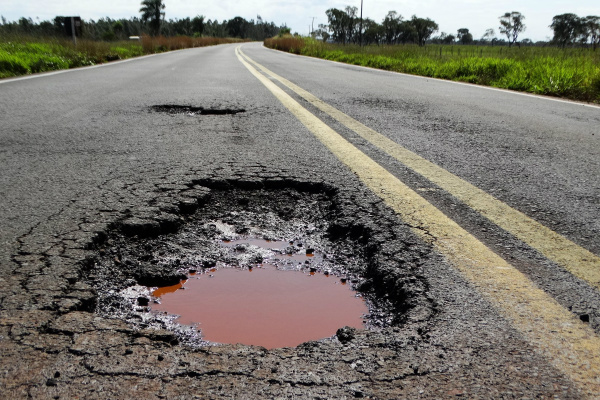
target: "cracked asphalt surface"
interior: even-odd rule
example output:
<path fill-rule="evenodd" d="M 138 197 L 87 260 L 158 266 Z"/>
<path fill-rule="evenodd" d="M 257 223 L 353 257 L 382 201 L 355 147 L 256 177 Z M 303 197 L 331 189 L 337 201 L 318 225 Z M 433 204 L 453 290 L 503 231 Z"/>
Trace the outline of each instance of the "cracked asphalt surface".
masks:
<path fill-rule="evenodd" d="M 29 79 L 0 82 L 1 247 L 0 252 L 0 394 L 5 398 L 370 398 L 377 399 L 418 398 L 549 398 L 576 399 L 585 397 L 577 386 L 552 366 L 545 355 L 539 353 L 443 257 L 413 234 L 412 230 L 309 133 L 237 60 L 232 45 L 165 53 L 156 56 Z M 97 311 L 100 283 L 90 278 L 114 243 L 171 235 L 199 219 L 212 200 L 228 193 L 234 198 L 255 198 L 265 191 L 281 201 L 261 201 L 264 212 L 281 213 L 284 205 L 311 212 L 288 197 L 323 196 L 328 205 L 321 216 L 330 228 L 323 234 L 360 249 L 364 263 L 354 271 L 377 298 L 391 302 L 394 324 L 378 329 L 356 331 L 344 328 L 331 338 L 290 348 L 268 350 L 246 345 L 194 346 L 184 341 L 176 329 L 140 326 L 127 318 L 113 318 Z M 598 255 L 599 251 L 600 163 L 597 129 L 600 109 L 352 67 L 273 52 L 253 43 L 242 47 L 250 57 L 415 152 L 476 185 Z M 489 222 L 318 111 L 312 112 L 497 252 L 599 333 L 600 295 L 591 285 L 574 277 Z M 158 105 L 179 105 L 211 110 L 245 110 L 237 113 L 160 113 L 152 109 Z"/>

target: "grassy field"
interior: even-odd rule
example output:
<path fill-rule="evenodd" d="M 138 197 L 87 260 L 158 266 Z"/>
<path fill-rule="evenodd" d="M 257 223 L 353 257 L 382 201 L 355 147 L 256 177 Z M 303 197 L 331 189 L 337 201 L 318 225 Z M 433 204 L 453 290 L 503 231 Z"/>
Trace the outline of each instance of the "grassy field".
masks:
<path fill-rule="evenodd" d="M 68 39 L 45 39 L 21 37 L 5 37 L 0 39 L 0 78 L 10 77 L 40 72 L 78 67 L 161 52 L 194 47 L 199 47 L 241 41 L 237 39 L 204 37 L 199 38 L 183 37 L 143 37 L 141 41 L 134 40 L 114 42 L 109 42 L 85 40 L 78 40 L 76 46 Z"/>
<path fill-rule="evenodd" d="M 309 38 L 284 37 L 265 40 L 265 45 L 278 50 L 352 64 L 424 76 L 472 83 L 514 90 L 591 102 L 600 103 L 600 51 L 592 51 L 588 49 L 564 49 L 553 47 L 521 47 L 438 45 L 430 45 L 423 47 L 412 45 L 374 46 L 363 46 L 326 44 Z"/>

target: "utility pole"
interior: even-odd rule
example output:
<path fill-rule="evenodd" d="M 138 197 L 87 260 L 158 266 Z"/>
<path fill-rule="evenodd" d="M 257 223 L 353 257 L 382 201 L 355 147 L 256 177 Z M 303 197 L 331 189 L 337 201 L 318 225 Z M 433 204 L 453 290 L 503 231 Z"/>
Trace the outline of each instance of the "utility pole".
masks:
<path fill-rule="evenodd" d="M 360 33 L 360 47 L 362 47 L 363 43 L 363 32 L 362 28 L 363 22 L 363 0 L 361 0 L 361 4 L 360 19 L 359 29 Z"/>
<path fill-rule="evenodd" d="M 314 32 L 314 21 L 316 17 L 312 17 L 311 30 L 311 37 Z"/>

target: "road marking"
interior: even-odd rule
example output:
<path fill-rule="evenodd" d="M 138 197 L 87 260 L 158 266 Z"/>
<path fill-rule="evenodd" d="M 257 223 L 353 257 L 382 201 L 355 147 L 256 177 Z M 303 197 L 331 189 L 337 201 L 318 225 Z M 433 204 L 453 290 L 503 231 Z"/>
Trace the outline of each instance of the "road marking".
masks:
<path fill-rule="evenodd" d="M 280 82 L 301 97 L 389 155 L 458 199 L 503 229 L 527 244 L 577 277 L 600 289 L 600 257 L 550 229 L 521 212 L 516 210 L 477 187 L 414 153 L 326 103 L 310 93 L 255 62 L 248 60 L 254 65 Z"/>
<path fill-rule="evenodd" d="M 600 339 L 590 328 L 569 312 L 525 276 L 386 170 L 362 152 L 297 102 L 289 95 L 250 64 L 250 59 L 242 53 L 238 47 L 235 52 L 239 60 L 293 115 L 368 187 L 401 217 L 423 239 L 431 243 L 441 253 L 498 308 L 499 312 L 525 337 L 538 352 L 548 359 L 553 366 L 564 373 L 584 393 L 591 398 L 600 393 Z"/>

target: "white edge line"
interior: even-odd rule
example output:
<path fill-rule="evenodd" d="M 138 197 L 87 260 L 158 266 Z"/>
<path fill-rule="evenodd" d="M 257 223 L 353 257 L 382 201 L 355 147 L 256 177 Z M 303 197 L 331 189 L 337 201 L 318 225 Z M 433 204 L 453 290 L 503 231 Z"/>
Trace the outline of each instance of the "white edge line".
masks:
<path fill-rule="evenodd" d="M 286 54 L 290 56 L 303 57 L 313 60 L 338 64 L 345 66 L 353 67 L 357 69 L 365 69 L 371 71 L 375 71 L 419 79 L 430 80 L 469 87 L 501 92 L 509 94 L 524 96 L 539 99 L 579 106 L 594 108 L 600 109 L 600 106 L 598 105 L 571 100 L 556 98 L 548 96 L 534 94 L 493 87 L 443 79 L 410 74 L 399 72 L 380 69 L 370 67 L 351 64 L 315 57 L 286 52 L 265 47 L 263 42 L 262 47 L 268 50 L 282 54 Z"/>

